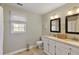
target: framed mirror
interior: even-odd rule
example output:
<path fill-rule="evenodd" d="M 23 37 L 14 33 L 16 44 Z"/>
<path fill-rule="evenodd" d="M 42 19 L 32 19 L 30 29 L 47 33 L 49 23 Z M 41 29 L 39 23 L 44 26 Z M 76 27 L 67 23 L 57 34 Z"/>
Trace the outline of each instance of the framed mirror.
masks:
<path fill-rule="evenodd" d="M 60 22 L 60 18 L 55 18 L 57 19 L 51 19 L 50 22 L 50 32 L 60 32 L 60 28 L 61 30 L 60 26 L 61 26 Z"/>
<path fill-rule="evenodd" d="M 66 33 L 79 34 L 79 14 L 73 14 L 75 15 L 66 16 L 66 22 L 65 20 L 66 23 L 66 27 L 65 25 L 66 29 Z"/>

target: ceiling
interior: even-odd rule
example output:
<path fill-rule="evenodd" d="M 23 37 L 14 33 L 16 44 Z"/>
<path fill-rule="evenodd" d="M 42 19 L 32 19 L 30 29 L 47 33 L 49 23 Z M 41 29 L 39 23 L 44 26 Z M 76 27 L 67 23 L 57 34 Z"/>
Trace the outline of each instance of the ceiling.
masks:
<path fill-rule="evenodd" d="M 11 3 L 8 5 L 12 5 L 18 7 L 19 7 L 26 10 L 31 12 L 34 13 L 41 15 L 42 15 L 51 11 L 65 4 L 66 3 L 23 3 L 22 2 L 23 6 L 20 6 L 15 3 Z"/>

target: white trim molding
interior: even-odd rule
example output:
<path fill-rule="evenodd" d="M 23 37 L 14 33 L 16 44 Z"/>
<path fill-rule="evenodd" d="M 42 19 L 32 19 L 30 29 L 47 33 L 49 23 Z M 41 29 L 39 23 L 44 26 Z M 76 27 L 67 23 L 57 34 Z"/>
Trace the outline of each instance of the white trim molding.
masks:
<path fill-rule="evenodd" d="M 5 54 L 6 55 L 15 55 L 15 54 L 25 50 L 27 49 L 25 48 L 21 49 L 20 49 L 16 51 L 15 51 Z"/>
<path fill-rule="evenodd" d="M 25 50 L 27 50 L 27 48 L 23 48 L 9 53 L 3 54 L 6 55 L 14 55 Z M 35 47 L 37 46 L 30 46 L 29 50 L 30 49 Z"/>
<path fill-rule="evenodd" d="M 0 55 L 3 55 L 3 41 L 4 37 L 3 39 L 4 33 L 4 25 L 3 21 L 4 23 L 3 14 L 3 9 L 0 5 Z"/>

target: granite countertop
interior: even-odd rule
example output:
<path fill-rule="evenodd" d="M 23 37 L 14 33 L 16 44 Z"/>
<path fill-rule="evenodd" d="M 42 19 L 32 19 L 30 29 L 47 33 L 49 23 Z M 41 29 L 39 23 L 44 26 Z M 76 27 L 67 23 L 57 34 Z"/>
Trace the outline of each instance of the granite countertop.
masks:
<path fill-rule="evenodd" d="M 46 35 L 42 36 L 50 39 L 53 40 L 60 42 L 71 45 L 79 48 L 79 41 L 74 40 L 70 39 L 62 39 L 55 37 Z"/>

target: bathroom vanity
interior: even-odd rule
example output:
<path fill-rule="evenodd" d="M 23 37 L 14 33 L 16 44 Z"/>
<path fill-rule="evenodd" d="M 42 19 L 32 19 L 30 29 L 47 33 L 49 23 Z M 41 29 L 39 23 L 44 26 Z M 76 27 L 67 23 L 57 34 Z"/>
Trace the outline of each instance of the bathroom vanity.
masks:
<path fill-rule="evenodd" d="M 42 37 L 43 43 L 44 51 L 46 54 L 51 55 L 79 55 L 79 41 L 77 41 L 70 39 L 61 39 L 56 37 L 50 36 L 45 36 L 47 35 L 43 36 Z"/>

